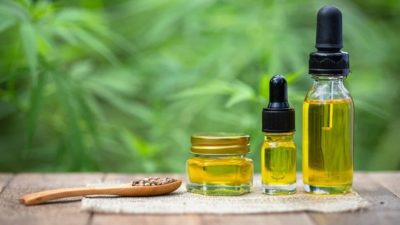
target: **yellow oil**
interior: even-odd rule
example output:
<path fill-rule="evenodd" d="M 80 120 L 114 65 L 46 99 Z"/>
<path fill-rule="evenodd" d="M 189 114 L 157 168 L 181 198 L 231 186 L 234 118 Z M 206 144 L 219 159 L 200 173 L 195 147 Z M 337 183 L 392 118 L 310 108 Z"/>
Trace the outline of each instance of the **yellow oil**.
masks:
<path fill-rule="evenodd" d="M 253 171 L 253 164 L 251 160 L 246 158 L 238 157 L 225 157 L 222 159 L 207 158 L 199 157 L 194 157 L 189 159 L 187 163 L 188 177 L 190 182 L 199 184 L 222 185 L 238 185 L 252 183 Z"/>
<path fill-rule="evenodd" d="M 292 184 L 296 182 L 296 149 L 294 145 L 293 141 L 279 141 L 273 143 L 278 146 L 271 146 L 271 144 L 267 142 L 264 142 L 261 152 L 261 167 L 262 183 L 269 185 L 288 185 Z"/>
<path fill-rule="evenodd" d="M 274 194 L 284 194 L 291 193 L 295 191 L 296 174 L 296 154 L 295 145 L 293 141 L 292 136 L 282 136 L 278 135 L 270 137 L 266 136 L 261 151 L 261 164 L 262 182 L 265 193 Z M 292 188 L 288 186 L 293 185 Z"/>
<path fill-rule="evenodd" d="M 339 193 L 344 193 L 350 191 L 353 177 L 353 120 L 354 114 L 353 103 L 351 99 L 342 99 L 340 100 L 330 100 L 326 101 L 310 100 L 306 100 L 303 105 L 303 180 L 304 184 L 314 188 L 316 193 L 320 190 L 324 193 L 330 194 Z"/>

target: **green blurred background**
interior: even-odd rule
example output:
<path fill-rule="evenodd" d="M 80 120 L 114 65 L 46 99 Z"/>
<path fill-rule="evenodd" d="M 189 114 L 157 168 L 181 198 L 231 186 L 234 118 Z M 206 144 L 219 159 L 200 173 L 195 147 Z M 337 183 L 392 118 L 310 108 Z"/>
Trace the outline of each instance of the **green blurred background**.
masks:
<path fill-rule="evenodd" d="M 352 72 L 346 82 L 356 104 L 355 165 L 356 170 L 400 170 L 400 119 L 399 115 L 400 47 L 400 0 L 358 0 L 326 1 L 296 0 L 277 1 L 199 0 L 112 0 L 64 0 L 56 1 L 0 0 L 0 171 L 98 171 L 151 172 L 183 172 L 190 147 L 190 134 L 210 131 L 242 132 L 251 134 L 252 151 L 250 155 L 259 171 L 259 149 L 263 136 L 260 130 L 261 111 L 267 100 L 269 78 L 275 74 L 285 74 L 289 82 L 290 103 L 297 109 L 296 136 L 298 168 L 301 164 L 301 107 L 303 99 L 312 82 L 307 70 L 309 52 L 314 51 L 316 13 L 323 4 L 334 4 L 342 10 L 344 21 L 344 50 L 350 53 Z"/>

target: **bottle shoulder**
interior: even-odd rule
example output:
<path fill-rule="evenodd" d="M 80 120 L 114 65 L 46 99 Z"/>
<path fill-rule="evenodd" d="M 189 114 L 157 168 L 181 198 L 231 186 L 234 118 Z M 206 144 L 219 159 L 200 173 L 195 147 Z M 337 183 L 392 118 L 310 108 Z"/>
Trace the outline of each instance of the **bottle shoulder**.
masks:
<path fill-rule="evenodd" d="M 350 93 L 345 86 L 344 86 L 342 81 L 314 81 L 314 83 L 307 93 L 305 99 L 306 100 L 332 100 L 347 99 L 352 102 L 352 97 Z"/>
<path fill-rule="evenodd" d="M 338 91 L 331 93 L 333 92 L 321 91 L 322 90 L 314 91 L 310 90 L 307 94 L 305 98 L 306 102 L 308 100 L 315 100 L 319 101 L 328 100 L 337 100 L 346 99 L 351 102 L 353 102 L 352 96 L 347 92 L 336 92 Z"/>

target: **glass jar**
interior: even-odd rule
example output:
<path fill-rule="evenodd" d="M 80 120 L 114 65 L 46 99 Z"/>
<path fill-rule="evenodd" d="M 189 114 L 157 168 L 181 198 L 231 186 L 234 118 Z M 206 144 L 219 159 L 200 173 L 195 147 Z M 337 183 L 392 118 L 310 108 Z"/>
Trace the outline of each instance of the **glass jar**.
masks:
<path fill-rule="evenodd" d="M 192 144 L 191 151 L 193 156 L 187 160 L 186 168 L 187 172 L 187 190 L 190 192 L 205 195 L 241 195 L 252 191 L 253 171 L 253 161 L 244 156 L 249 153 L 249 135 L 233 134 L 217 133 L 219 134 L 200 134 L 192 135 L 191 140 Z"/>
<path fill-rule="evenodd" d="M 326 75 L 313 75 L 314 83 L 304 100 L 303 109 L 303 179 L 305 191 L 318 194 L 339 194 L 346 193 L 351 191 L 353 176 L 353 139 L 354 111 L 353 100 L 343 83 L 346 76 L 338 74 Z"/>

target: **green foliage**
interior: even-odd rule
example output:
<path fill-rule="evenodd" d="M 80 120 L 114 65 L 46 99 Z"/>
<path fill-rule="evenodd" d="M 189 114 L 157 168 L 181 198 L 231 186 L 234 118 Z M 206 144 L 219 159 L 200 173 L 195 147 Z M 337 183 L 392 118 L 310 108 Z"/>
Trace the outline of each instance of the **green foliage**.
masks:
<path fill-rule="evenodd" d="M 252 136 L 252 156 L 259 170 L 259 149 L 262 139 L 260 128 L 260 114 L 268 96 L 268 79 L 277 72 L 288 77 L 290 101 L 297 109 L 297 129 L 298 165 L 301 165 L 301 106 L 303 98 L 311 83 L 307 70 L 308 53 L 313 50 L 315 30 L 315 13 L 326 1 L 211 1 L 207 0 L 63 1 L 21 1 L 0 0 L 0 171 L 107 171 L 152 172 L 160 171 L 183 172 L 190 147 L 190 135 L 195 132 L 207 131 L 245 132 Z M 390 1 L 380 1 L 381 13 L 368 13 L 376 2 L 334 1 L 343 11 L 345 23 L 345 50 L 350 51 L 352 72 L 347 84 L 356 102 L 356 169 L 400 169 L 400 158 L 395 156 L 400 149 L 396 134 L 400 127 L 400 120 L 396 115 L 399 100 L 397 53 L 400 49 L 398 39 L 399 31 L 391 28 L 400 25 L 400 4 Z M 390 18 L 385 15 L 388 11 L 385 2 L 391 7 Z"/>

